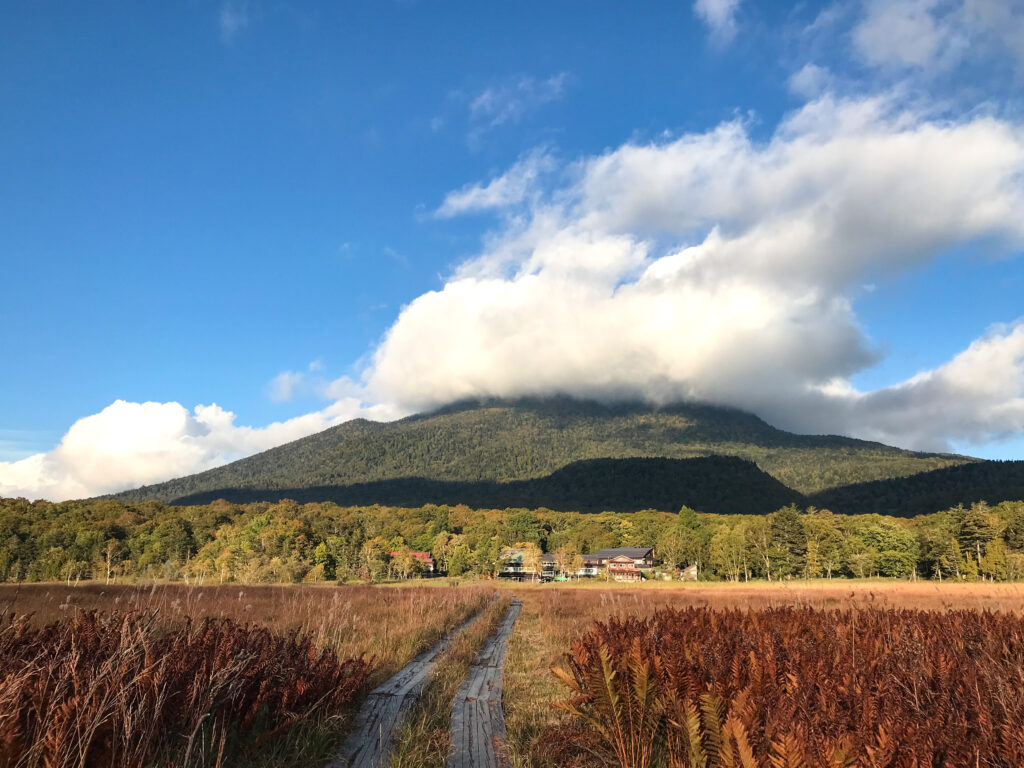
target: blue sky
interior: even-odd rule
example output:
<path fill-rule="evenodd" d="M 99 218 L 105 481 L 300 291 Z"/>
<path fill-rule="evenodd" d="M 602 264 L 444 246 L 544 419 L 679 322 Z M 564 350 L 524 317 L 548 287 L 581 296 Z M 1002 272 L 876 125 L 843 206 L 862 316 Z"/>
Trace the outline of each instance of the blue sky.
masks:
<path fill-rule="evenodd" d="M 177 3 L 7 4 L 0 11 L 0 252 L 5 290 L 0 319 L 0 491 L 57 497 L 124 487 L 205 468 L 353 416 L 392 417 L 463 395 L 569 391 L 586 396 L 700 397 L 756 410 L 785 428 L 849 433 L 913 447 L 951 449 L 998 458 L 1024 457 L 1024 377 L 1015 324 L 1024 313 L 1021 249 L 1019 85 L 1024 57 L 1024 16 L 1010 0 L 783 3 L 735 0 L 659 3 L 362 3 L 194 2 Z M 625 334 L 610 349 L 587 343 L 588 296 L 638 282 L 645 267 L 681 248 L 710 248 L 709 233 L 744 237 L 779 214 L 755 201 L 747 211 L 707 204 L 698 183 L 677 175 L 657 202 L 637 202 L 667 162 L 695 166 L 678 144 L 701 139 L 702 158 L 721 152 L 737 198 L 765 166 L 809 176 L 801 184 L 842 208 L 828 224 L 855 218 L 862 183 L 837 190 L 799 164 L 804 141 L 830 148 L 821 163 L 838 163 L 838 147 L 865 140 L 861 153 L 904 140 L 926 145 L 938 129 L 949 144 L 920 159 L 974 152 L 938 183 L 988 190 L 976 200 L 949 195 L 932 202 L 937 231 L 953 208 L 971 213 L 933 238 L 892 227 L 893 254 L 873 243 L 848 256 L 849 269 L 807 267 L 786 284 L 755 282 L 760 267 L 744 260 L 730 268 L 750 282 L 739 295 L 713 294 L 742 308 L 742 333 L 731 326 L 738 312 L 710 319 L 719 336 L 677 308 L 703 306 L 692 285 L 663 305 L 633 296 L 614 327 L 692 339 L 685 349 L 646 348 Z M 953 361 L 979 339 L 1000 349 L 985 378 L 1003 383 L 996 396 L 976 381 L 963 396 L 963 374 L 938 372 L 924 387 L 889 389 Z M 560 360 L 579 352 L 579 367 L 552 379 L 532 337 L 504 344 L 529 325 L 538 277 L 547 306 L 564 300 L 567 312 L 543 318 Z M 941 382 L 946 397 L 973 404 L 929 432 L 906 422 L 894 400 L 933 398 Z M 747 314 L 768 296 L 824 312 L 828 332 L 774 344 L 785 322 L 805 328 L 811 315 Z M 602 239 L 646 250 L 641 255 L 613 255 L 612 288 L 594 276 Z M 747 344 L 773 352 L 760 366 L 741 366 L 723 351 Z M 570 248 L 588 263 L 579 274 L 537 253 Z M 846 246 L 823 239 L 804 265 L 832 258 Z M 600 198 L 638 212 L 633 219 L 605 215 Z M 669 202 L 683 207 L 667 216 L 687 225 L 650 221 Z M 643 146 L 657 154 L 644 168 L 628 166 Z M 824 394 L 842 398 L 844 419 L 834 418 Z M 749 384 L 721 387 L 710 368 Z M 633 379 L 617 374 L 643 357 Z M 935 421 L 932 401 L 915 418 Z"/>

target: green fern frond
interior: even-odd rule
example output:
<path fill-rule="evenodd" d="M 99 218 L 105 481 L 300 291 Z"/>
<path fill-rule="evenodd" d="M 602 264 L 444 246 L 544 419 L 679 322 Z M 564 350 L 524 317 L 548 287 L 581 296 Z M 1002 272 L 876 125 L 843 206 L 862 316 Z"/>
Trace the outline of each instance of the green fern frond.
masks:
<path fill-rule="evenodd" d="M 691 702 L 686 702 L 684 706 L 686 730 L 688 738 L 689 768 L 708 768 L 708 758 L 702 744 L 702 736 L 703 730 L 700 713 L 695 705 Z"/>

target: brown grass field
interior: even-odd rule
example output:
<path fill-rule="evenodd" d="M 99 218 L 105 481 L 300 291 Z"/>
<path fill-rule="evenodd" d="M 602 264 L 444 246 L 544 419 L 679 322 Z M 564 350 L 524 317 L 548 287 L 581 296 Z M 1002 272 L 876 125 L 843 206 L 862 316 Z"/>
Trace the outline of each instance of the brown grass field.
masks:
<path fill-rule="evenodd" d="M 45 584 L 0 586 L 0 613 L 30 615 L 32 627 L 88 615 L 88 611 L 122 612 L 155 617 L 158 626 L 171 628 L 212 618 L 265 629 L 282 642 L 291 636 L 319 652 L 329 650 L 338 660 L 372 658 L 372 666 L 353 703 L 371 686 L 384 679 L 490 599 L 496 587 L 507 598 L 513 593 L 523 600 L 523 610 L 510 642 L 504 697 L 511 757 L 516 768 L 577 764 L 581 759 L 577 745 L 582 743 L 588 765 L 619 765 L 594 729 L 583 728 L 579 718 L 553 706 L 571 700 L 574 693 L 550 671 L 554 666 L 569 670 L 586 662 L 572 645 L 610 619 L 648 619 L 666 608 L 729 613 L 748 608 L 760 616 L 788 606 L 815 615 L 855 608 L 857 613 L 890 614 L 889 609 L 925 611 L 930 615 L 994 613 L 1015 619 L 1024 614 L 1024 584 L 851 581 L 847 580 L 775 583 L 653 583 L 630 585 L 591 582 L 563 585 L 537 585 L 463 581 L 458 587 L 439 579 L 408 586 L 255 586 L 189 587 L 181 585 L 122 586 Z M 402 738 L 395 766 L 443 765 L 450 701 L 487 630 L 502 613 L 497 605 L 450 651 Z M 291 733 L 261 745 L 258 753 L 250 749 L 224 753 L 222 765 L 241 764 L 272 767 L 322 764 L 346 729 L 350 705 L 297 722 Z M 203 763 L 162 758 L 161 765 L 217 764 L 217 755 L 208 748 Z M 0 753 L 0 767 L 46 764 L 40 761 L 11 762 Z M 684 620 L 661 618 L 658 631 Z M 651 659 L 667 652 L 659 646 L 645 651 Z M 115 764 L 88 761 L 60 763 L 85 766 Z M 763 754 L 756 766 L 775 765 Z M 633 674 L 624 666 L 620 681 Z M 978 759 L 977 765 L 1004 765 Z M 0 691 L 4 688 L 3 669 L 0 665 Z M 719 765 L 709 756 L 705 768 Z"/>
<path fill-rule="evenodd" d="M 760 611 L 789 607 L 828 610 L 855 608 L 864 611 L 907 609 L 943 613 L 953 611 L 995 612 L 1017 616 L 1024 615 L 1024 584 L 819 580 L 776 583 L 652 583 L 636 586 L 592 581 L 579 586 L 531 585 L 505 585 L 523 600 L 523 611 L 510 643 L 510 653 L 505 675 L 505 706 L 511 753 L 516 768 L 536 768 L 570 763 L 571 756 L 554 750 L 559 731 L 575 721 L 553 705 L 570 697 L 570 691 L 548 671 L 553 667 L 566 667 L 573 641 L 583 637 L 598 622 L 612 618 L 647 617 L 662 609 L 696 608 L 717 610 L 746 609 Z M 586 732 L 569 732 L 575 740 L 587 738 Z M 590 764 L 602 765 L 590 754 Z"/>
<path fill-rule="evenodd" d="M 198 587 L 173 584 L 137 586 L 86 584 L 70 587 L 60 584 L 29 584 L 17 586 L 0 584 L 0 613 L 31 614 L 34 624 L 46 624 L 86 610 L 155 612 L 162 621 L 224 618 L 265 627 L 282 635 L 296 630 L 302 637 L 310 638 L 317 647 L 330 648 L 341 657 L 374 657 L 373 684 L 388 677 L 476 610 L 494 593 L 487 584 L 459 587 L 398 586 L 385 590 L 374 587 L 352 586 L 343 587 L 242 585 Z"/>
<path fill-rule="evenodd" d="M 233 765 L 280 767 L 324 764 L 345 731 L 355 704 L 372 688 L 491 600 L 494 590 L 485 586 L 431 588 L 411 585 L 386 590 L 367 587 L 234 586 L 230 587 L 59 585 L 0 586 L 0 673 L 0 768 L 64 768 Z"/>

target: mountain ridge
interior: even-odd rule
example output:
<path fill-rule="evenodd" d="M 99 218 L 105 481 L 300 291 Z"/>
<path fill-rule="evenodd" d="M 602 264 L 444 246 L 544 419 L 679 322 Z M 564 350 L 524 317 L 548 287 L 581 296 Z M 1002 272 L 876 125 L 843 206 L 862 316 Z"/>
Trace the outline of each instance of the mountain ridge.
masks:
<path fill-rule="evenodd" d="M 126 502 L 156 499 L 167 502 L 223 491 L 270 492 L 287 489 L 342 487 L 378 482 L 416 479 L 444 483 L 508 483 L 545 478 L 573 462 L 598 459 L 734 457 L 745 459 L 787 487 L 804 496 L 851 484 L 886 480 L 979 461 L 967 456 L 909 451 L 873 442 L 835 435 L 800 435 L 777 429 L 755 415 L 735 409 L 695 403 L 680 403 L 659 407 L 638 403 L 605 404 L 566 397 L 462 401 L 389 423 L 358 419 L 204 472 L 111 495 Z"/>

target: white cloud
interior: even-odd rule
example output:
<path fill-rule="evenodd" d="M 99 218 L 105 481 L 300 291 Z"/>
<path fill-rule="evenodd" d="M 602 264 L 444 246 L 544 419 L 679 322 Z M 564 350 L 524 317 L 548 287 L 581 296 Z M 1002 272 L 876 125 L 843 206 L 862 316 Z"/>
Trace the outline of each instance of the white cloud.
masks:
<path fill-rule="evenodd" d="M 1016 0 L 964 0 L 964 15 L 969 26 L 974 29 L 989 32 L 994 40 L 1016 59 L 1019 69 L 1024 68 L 1024 7 Z"/>
<path fill-rule="evenodd" d="M 864 424 L 860 431 L 863 436 L 886 442 L 898 441 L 932 446 L 952 435 L 964 442 L 977 445 L 1024 433 L 1024 318 L 1009 326 L 997 326 L 947 363 L 934 370 L 922 373 L 897 386 L 847 398 L 848 416 L 839 426 Z"/>
<path fill-rule="evenodd" d="M 901 444 L 932 448 L 990 433 L 993 408 L 976 399 L 962 414 L 930 417 L 914 430 L 901 430 L 885 405 L 916 382 L 873 393 L 856 393 L 848 379 L 876 359 L 876 352 L 859 327 L 851 300 L 862 284 L 919 267 L 955 245 L 986 237 L 1010 251 L 1024 245 L 1024 133 L 1019 126 L 991 118 L 944 122 L 898 108 L 886 98 L 840 100 L 826 95 L 789 116 L 766 142 L 753 141 L 741 121 L 651 144 L 629 144 L 574 164 L 566 186 L 512 195 L 530 201 L 529 213 L 507 218 L 479 256 L 460 266 L 442 289 L 425 294 L 406 306 L 376 352 L 365 379 L 369 397 L 415 410 L 467 396 L 562 393 L 609 398 L 634 397 L 659 402 L 692 397 L 763 413 L 779 426 L 870 435 L 885 433 Z M 923 375 L 927 380 L 952 382 L 950 368 Z M 501 188 L 500 178 L 472 189 Z M 1002 374 L 1017 382 L 1012 365 Z"/>
<path fill-rule="evenodd" d="M 228 45 L 233 43 L 238 34 L 248 27 L 250 21 L 247 4 L 229 1 L 221 5 L 218 16 L 218 21 L 222 39 Z"/>
<path fill-rule="evenodd" d="M 724 44 L 729 42 L 735 37 L 737 29 L 736 18 L 740 0 L 694 0 L 694 12 L 709 29 L 713 41 L 719 44 Z"/>
<path fill-rule="evenodd" d="M 267 394 L 269 399 L 274 402 L 287 402 L 299 397 L 323 397 L 327 399 L 334 399 L 330 396 L 323 394 L 328 390 L 330 382 L 322 375 L 324 368 L 323 362 L 319 359 L 311 361 L 305 371 L 283 371 L 273 378 L 267 385 Z"/>
<path fill-rule="evenodd" d="M 562 97 L 571 80 L 569 73 L 563 72 L 544 79 L 538 79 L 528 76 L 520 76 L 507 81 L 487 87 L 469 102 L 470 132 L 471 141 L 479 139 L 484 133 L 503 124 L 519 122 L 526 114 Z"/>
<path fill-rule="evenodd" d="M 135 403 L 118 400 L 99 413 L 79 420 L 71 427 L 55 449 L 13 462 L 0 462 L 0 496 L 22 496 L 55 500 L 86 497 L 136 487 L 202 471 L 319 431 L 357 417 L 383 421 L 402 414 L 385 406 L 366 407 L 355 398 L 345 397 L 322 410 L 260 428 L 234 425 L 235 415 L 214 404 L 196 406 L 191 412 L 178 403 Z"/>
<path fill-rule="evenodd" d="M 292 400 L 303 383 L 305 379 L 305 374 L 301 372 L 287 371 L 283 371 L 272 379 L 268 386 L 268 395 L 271 400 L 275 402 L 286 402 Z"/>
<path fill-rule="evenodd" d="M 540 176 L 555 169 L 555 160 L 544 151 L 533 151 L 523 157 L 505 173 L 493 179 L 486 184 L 471 184 L 449 193 L 434 215 L 440 218 L 447 218 L 468 213 L 497 209 L 505 209 L 523 202 L 537 189 L 537 182 Z"/>
<path fill-rule="evenodd" d="M 934 14 L 939 4 L 937 0 L 871 0 L 867 6 L 866 16 L 854 30 L 853 37 L 857 48 L 868 61 L 874 64 L 893 64 L 922 67 L 930 64 L 946 42 L 946 28 L 939 24 Z"/>
<path fill-rule="evenodd" d="M 868 63 L 883 67 L 908 68 L 937 73 L 945 72 L 965 59 L 978 60 L 1008 54 L 1015 59 L 1018 70 L 1024 69 L 1024 6 L 1017 0 L 865 0 L 863 17 L 851 32 L 855 48 Z"/>
<path fill-rule="evenodd" d="M 834 78 L 828 68 L 819 66 L 812 63 L 808 63 L 789 77 L 788 85 L 791 92 L 806 99 L 813 99 L 821 96 L 823 92 L 832 87 Z"/>

